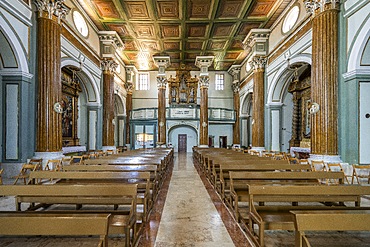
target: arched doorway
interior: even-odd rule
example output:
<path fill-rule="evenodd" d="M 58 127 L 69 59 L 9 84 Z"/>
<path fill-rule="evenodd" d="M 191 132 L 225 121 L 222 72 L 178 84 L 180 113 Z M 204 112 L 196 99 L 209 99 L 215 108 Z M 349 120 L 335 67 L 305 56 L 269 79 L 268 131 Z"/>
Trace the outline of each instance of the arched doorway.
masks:
<path fill-rule="evenodd" d="M 168 132 L 168 144 L 172 144 L 173 147 L 175 152 L 183 151 L 186 152 L 192 152 L 192 147 L 198 145 L 198 136 L 197 132 L 193 126 L 185 125 L 179 125 L 172 127 Z M 183 148 L 184 142 L 186 142 L 185 148 Z"/>
<path fill-rule="evenodd" d="M 268 112 L 267 116 L 268 136 L 268 149 L 275 151 L 280 151 L 289 152 L 291 146 L 300 146 L 302 142 L 306 142 L 309 147 L 310 143 L 309 129 L 310 125 L 307 107 L 310 101 L 310 81 L 311 71 L 310 66 L 311 58 L 307 56 L 301 55 L 290 59 L 285 65 L 280 67 L 274 78 L 277 78 L 270 83 L 267 99 L 267 104 Z"/>
<path fill-rule="evenodd" d="M 74 110 L 75 114 L 74 120 L 75 120 L 74 124 L 75 132 L 74 138 L 78 139 L 78 144 L 86 147 L 87 150 L 91 149 L 92 150 L 98 149 L 101 145 L 101 137 L 98 133 L 101 128 L 101 121 L 98 121 L 101 114 L 101 106 L 100 97 L 97 85 L 98 81 L 94 80 L 94 76 L 92 76 L 91 68 L 88 68 L 81 62 L 69 58 L 67 59 L 62 59 L 62 71 L 69 71 L 70 74 L 75 77 L 74 81 L 78 82 L 79 88 L 78 96 L 76 99 L 76 104 L 77 109 Z M 64 88 L 68 90 L 68 87 Z"/>
<path fill-rule="evenodd" d="M 125 134 L 125 121 L 126 117 L 125 104 L 126 106 L 125 101 L 121 96 L 120 94 L 115 94 L 114 97 L 114 105 L 115 103 L 114 110 L 114 117 L 115 131 L 114 140 L 115 146 L 120 147 L 126 146 L 125 145 L 125 139 L 126 141 Z"/>
<path fill-rule="evenodd" d="M 245 147 L 251 146 L 252 144 L 252 123 L 253 105 L 252 106 L 253 99 L 253 95 L 250 91 L 242 100 L 240 116 L 241 120 L 241 145 Z"/>
<path fill-rule="evenodd" d="M 28 157 L 32 156 L 34 151 L 35 121 L 34 110 L 35 112 L 34 97 L 34 87 L 32 83 L 33 75 L 29 74 L 28 55 L 24 49 L 28 44 L 24 45 L 8 22 L 0 14 L 0 41 L 1 45 L 0 54 L 0 93 L 1 97 L 0 102 L 0 127 L 1 131 L 0 136 L 1 140 L 0 145 L 0 161 L 5 162 L 24 162 Z"/>

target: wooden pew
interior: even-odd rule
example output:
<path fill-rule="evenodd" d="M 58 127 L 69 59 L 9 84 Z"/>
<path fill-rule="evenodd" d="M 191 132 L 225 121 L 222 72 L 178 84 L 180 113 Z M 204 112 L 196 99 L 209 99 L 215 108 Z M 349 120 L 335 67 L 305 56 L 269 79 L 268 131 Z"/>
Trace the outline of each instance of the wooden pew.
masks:
<path fill-rule="evenodd" d="M 27 201 L 31 203 L 40 203 L 32 208 L 27 209 L 32 210 L 38 209 L 45 205 L 52 204 L 71 204 L 78 205 L 82 204 L 99 205 L 125 205 L 123 209 L 114 210 L 115 214 L 111 222 L 111 227 L 116 229 L 115 231 L 126 234 L 126 246 L 129 246 L 136 241 L 136 224 L 137 218 L 136 214 L 137 190 L 137 184 L 115 184 L 115 186 L 107 184 L 95 184 L 73 185 L 62 185 L 54 184 L 50 185 L 4 185 L 0 186 L 0 195 L 9 196 L 15 196 L 17 200 L 23 201 Z M 20 212 L 21 208 L 20 203 L 16 203 L 16 210 Z M 70 211 L 75 213 L 80 211 Z M 94 213 L 95 209 L 91 211 Z M 105 209 L 103 211 L 109 211 Z"/>
<path fill-rule="evenodd" d="M 326 210 L 319 210 L 315 211 L 311 210 L 304 210 L 300 211 L 290 211 L 294 215 L 295 223 L 295 247 L 311 246 L 305 234 L 306 231 L 370 231 L 370 210 L 332 210 L 334 211 Z"/>
<path fill-rule="evenodd" d="M 249 205 L 248 218 L 243 220 L 247 221 L 246 228 L 246 233 L 253 241 L 258 246 L 264 246 L 264 230 L 294 230 L 294 215 L 289 211 L 306 210 L 327 210 L 356 208 L 359 209 L 361 196 L 370 195 L 370 187 L 366 186 L 348 185 L 334 185 L 332 186 L 324 185 L 248 185 L 249 197 Z M 354 203 L 355 207 L 351 206 L 350 207 L 342 206 L 347 203 Z M 266 206 L 261 206 L 260 202 L 266 203 Z M 288 204 L 296 201 L 294 206 Z M 303 206 L 298 202 L 304 202 Z"/>
<path fill-rule="evenodd" d="M 103 172 L 101 171 L 110 172 L 150 172 L 150 178 L 151 184 L 152 196 L 151 196 L 153 201 L 155 200 L 158 194 L 159 190 L 159 181 L 160 179 L 159 174 L 157 168 L 159 168 L 155 165 L 87 165 L 83 166 L 79 165 L 69 165 L 63 167 L 64 172 L 65 171 L 81 171 L 85 172 L 88 171 L 93 172 L 91 171 L 98 172 L 96 171 Z"/>
<path fill-rule="evenodd" d="M 115 183 L 114 185 L 123 183 L 126 184 L 137 184 L 138 191 L 137 198 L 137 205 L 143 205 L 143 213 L 141 214 L 137 212 L 138 219 L 144 222 L 148 219 L 149 214 L 149 210 L 153 203 L 151 194 L 150 189 L 151 185 L 149 172 L 96 172 L 92 171 L 80 172 L 67 171 L 63 172 L 51 171 L 36 171 L 30 173 L 30 184 L 41 184 L 36 182 L 50 179 L 55 180 L 55 183 L 60 184 L 108 184 Z M 19 196 L 17 198 L 17 203 L 28 202 L 28 196 L 27 199 Z"/>
<path fill-rule="evenodd" d="M 96 235 L 100 236 L 100 240 L 98 246 L 108 247 L 108 238 L 109 222 L 111 215 L 109 214 L 83 214 L 71 213 L 67 214 L 45 213 L 8 212 L 7 212 L 0 212 L 0 235 L 14 235 L 19 236 L 42 235 L 54 235 L 61 236 L 65 235 L 78 236 L 85 235 L 83 236 Z"/>
<path fill-rule="evenodd" d="M 220 179 L 219 175 L 220 171 L 220 166 L 223 165 L 241 165 L 239 166 L 246 165 L 244 166 L 251 165 L 258 165 L 263 166 L 263 165 L 284 164 L 282 165 L 290 164 L 285 160 L 277 160 L 265 159 L 258 157 L 257 158 L 258 159 L 233 160 L 231 160 L 223 161 L 213 162 L 209 168 L 211 170 L 210 181 L 213 186 L 217 190 L 220 185 Z"/>
<path fill-rule="evenodd" d="M 238 203 L 245 202 L 249 202 L 250 196 L 249 190 L 249 186 L 255 184 L 276 184 L 281 185 L 292 184 L 297 185 L 301 184 L 306 185 L 310 184 L 319 185 L 319 179 L 330 179 L 338 181 L 338 184 L 344 184 L 345 174 L 342 172 L 311 172 L 313 171 L 305 172 L 292 172 L 288 171 L 282 172 L 272 172 L 268 171 L 262 172 L 253 172 L 249 171 L 245 172 L 238 172 L 230 171 L 230 198 L 229 206 L 232 210 L 234 214 L 235 219 L 239 222 L 240 217 L 246 216 L 241 211 Z"/>
<path fill-rule="evenodd" d="M 219 173 L 215 175 L 216 179 L 216 191 L 220 193 L 221 198 L 227 203 L 229 202 L 230 183 L 230 179 L 229 172 L 240 172 L 245 171 L 243 172 L 252 171 L 256 172 L 267 171 L 310 171 L 310 164 L 305 165 L 301 165 L 282 163 L 278 162 L 269 164 L 240 164 L 232 162 L 221 164 Z"/>

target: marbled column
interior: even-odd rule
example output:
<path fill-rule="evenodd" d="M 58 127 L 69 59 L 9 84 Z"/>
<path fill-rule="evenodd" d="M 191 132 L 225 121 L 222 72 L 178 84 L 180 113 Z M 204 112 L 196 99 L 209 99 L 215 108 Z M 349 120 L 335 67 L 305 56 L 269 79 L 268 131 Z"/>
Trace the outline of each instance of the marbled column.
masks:
<path fill-rule="evenodd" d="M 233 143 L 236 144 L 240 144 L 240 121 L 239 117 L 240 105 L 240 97 L 239 93 L 240 89 L 239 83 L 234 83 L 232 87 L 233 91 L 234 101 L 235 121 L 235 122 L 233 126 Z"/>
<path fill-rule="evenodd" d="M 338 24 L 339 0 L 328 0 L 322 1 L 312 0 L 305 2 L 308 10 L 312 13 L 312 63 L 311 76 L 312 80 L 311 85 L 311 101 L 319 104 L 319 111 L 312 115 L 311 121 L 312 125 L 311 132 L 311 153 L 323 155 L 338 155 L 338 144 L 337 113 L 338 101 L 337 97 L 338 93 Z"/>
<path fill-rule="evenodd" d="M 117 63 L 111 59 L 105 59 L 101 61 L 101 65 L 103 73 L 103 125 L 102 136 L 103 134 L 102 143 L 103 146 L 114 146 L 114 127 L 113 123 L 114 115 L 114 71 L 117 67 Z"/>
<path fill-rule="evenodd" d="M 266 57 L 257 56 L 252 59 L 251 63 L 253 67 L 253 111 L 252 134 L 252 147 L 264 147 L 264 68 L 267 60 Z"/>
<path fill-rule="evenodd" d="M 292 128 L 292 136 L 290 142 L 290 147 L 300 146 L 300 130 L 301 129 L 300 122 L 300 118 L 299 116 L 301 115 L 300 110 L 300 101 L 297 94 L 299 93 L 297 92 L 292 92 L 293 96 L 293 109 Z"/>
<path fill-rule="evenodd" d="M 61 30 L 60 19 L 64 17 L 68 11 L 63 5 L 64 0 L 43 1 L 37 0 L 34 2 L 38 10 L 37 27 L 37 82 L 38 86 L 37 97 L 37 127 L 36 152 L 59 152 L 62 148 L 62 121 L 61 114 L 54 111 L 54 104 L 60 101 L 62 97 L 61 76 Z"/>
<path fill-rule="evenodd" d="M 132 109 L 132 99 L 133 87 L 132 83 L 127 83 L 126 86 L 127 93 L 126 100 L 126 144 L 130 144 L 131 141 L 130 136 L 130 116 Z"/>
<path fill-rule="evenodd" d="M 162 144 L 166 144 L 166 116 L 165 97 L 166 87 L 167 81 L 166 77 L 162 76 L 158 76 L 157 78 L 158 96 L 158 142 Z"/>
<path fill-rule="evenodd" d="M 208 146 L 208 96 L 209 80 L 209 76 L 200 76 L 199 78 L 200 92 L 200 128 L 200 145 L 204 145 Z"/>

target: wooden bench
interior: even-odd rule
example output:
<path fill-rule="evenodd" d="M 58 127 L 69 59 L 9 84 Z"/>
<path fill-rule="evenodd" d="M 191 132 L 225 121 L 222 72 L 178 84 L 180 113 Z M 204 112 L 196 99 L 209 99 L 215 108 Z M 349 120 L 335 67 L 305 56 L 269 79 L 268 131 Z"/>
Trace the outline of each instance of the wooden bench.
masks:
<path fill-rule="evenodd" d="M 0 212 L 0 235 L 14 235 L 19 236 L 42 235 L 55 235 L 62 236 L 60 235 L 82 236 L 96 235 L 100 236 L 100 240 L 98 246 L 108 247 L 108 235 L 110 214 L 93 214 L 95 213 L 86 214 L 68 213 L 70 214 L 41 213 L 11 212 Z"/>
<path fill-rule="evenodd" d="M 159 190 L 159 181 L 160 179 L 157 167 L 159 166 L 155 165 L 87 165 L 83 166 L 79 165 L 69 165 L 63 167 L 64 172 L 65 171 L 80 171 L 87 172 L 85 171 L 96 172 L 98 171 L 101 172 L 150 172 L 150 176 L 152 195 L 153 200 L 155 200 Z"/>
<path fill-rule="evenodd" d="M 55 180 L 55 183 L 62 184 L 106 184 L 115 183 L 114 185 L 123 183 L 130 184 L 137 184 L 138 191 L 137 198 L 137 205 L 143 205 L 143 213 L 141 214 L 137 212 L 138 219 L 142 220 L 144 222 L 146 221 L 149 215 L 150 208 L 153 204 L 152 198 L 150 190 L 151 186 L 150 177 L 150 172 L 96 172 L 92 171 L 80 172 L 67 171 L 63 172 L 51 171 L 36 171 L 30 173 L 30 184 L 36 184 L 36 181 L 42 181 L 46 179 L 50 179 Z M 28 202 L 29 198 L 27 196 L 26 198 L 18 196 L 17 199 L 17 203 Z"/>
<path fill-rule="evenodd" d="M 339 184 L 343 184 L 345 176 L 343 172 L 314 172 L 310 171 L 306 172 L 292 172 L 288 171 L 278 172 L 272 172 L 268 171 L 264 172 L 238 172 L 230 171 L 230 199 L 229 206 L 234 213 L 235 218 L 238 222 L 240 217 L 243 217 L 242 213 L 240 209 L 239 203 L 244 202 L 249 202 L 250 198 L 249 187 L 250 185 L 259 184 L 276 184 L 283 185 L 289 184 L 300 185 L 298 184 L 307 185 L 311 184 L 319 185 L 319 179 L 327 179 L 337 180 Z"/>
<path fill-rule="evenodd" d="M 310 171 L 310 164 L 305 165 L 301 165 L 282 163 L 276 162 L 278 163 L 264 164 L 241 164 L 235 163 L 229 162 L 231 163 L 225 163 L 220 166 L 218 175 L 219 176 L 215 175 L 216 179 L 216 191 L 220 193 L 222 199 L 227 203 L 229 198 L 229 194 L 227 194 L 230 190 L 230 179 L 229 172 L 240 172 L 245 171 L 243 172 L 252 171 L 256 172 L 267 171 Z"/>
<path fill-rule="evenodd" d="M 65 185 L 54 184 L 50 185 L 4 185 L 0 186 L 0 195 L 9 196 L 15 196 L 17 201 L 16 206 L 17 211 L 21 211 L 21 206 L 20 202 L 29 202 L 32 204 L 37 203 L 39 204 L 27 210 L 34 210 L 39 209 L 46 205 L 53 204 L 68 204 L 81 205 L 85 204 L 94 205 L 123 205 L 124 209 L 113 210 L 116 212 L 111 225 L 121 233 L 125 233 L 126 237 L 126 246 L 129 246 L 136 241 L 136 224 L 137 218 L 136 214 L 137 190 L 137 184 L 115 184 L 114 186 L 106 184 Z M 104 209 L 102 211 L 108 211 L 110 210 Z M 91 211 L 94 213 L 96 209 Z M 129 235 L 131 231 L 133 235 Z"/>
<path fill-rule="evenodd" d="M 345 203 L 354 203 L 355 206 L 349 205 L 352 208 L 359 208 L 361 196 L 370 194 L 370 187 L 365 186 L 347 185 L 335 185 L 331 186 L 327 185 L 248 185 L 249 197 L 248 217 L 242 220 L 247 234 L 257 246 L 264 246 L 264 230 L 294 230 L 294 215 L 289 211 L 306 210 L 321 210 L 348 209 Z M 266 203 L 262 207 L 260 202 Z M 291 205 L 292 201 L 296 204 Z M 302 202 L 305 204 L 300 204 Z"/>
<path fill-rule="evenodd" d="M 311 246 L 305 234 L 306 231 L 370 231 L 370 210 L 315 210 L 303 210 L 299 211 L 290 211 L 294 215 L 295 221 L 295 228 L 296 232 L 295 241 L 295 247 L 302 247 L 304 246 L 309 247 Z"/>

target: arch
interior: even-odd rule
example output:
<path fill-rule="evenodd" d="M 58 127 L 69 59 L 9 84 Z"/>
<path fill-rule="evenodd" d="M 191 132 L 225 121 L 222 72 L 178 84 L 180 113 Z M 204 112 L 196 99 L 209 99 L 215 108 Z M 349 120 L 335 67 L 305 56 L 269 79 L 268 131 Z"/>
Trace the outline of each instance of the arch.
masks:
<path fill-rule="evenodd" d="M 126 115 L 126 109 L 125 100 L 120 93 L 116 93 L 115 95 L 114 93 L 115 110 L 115 114 L 118 115 Z"/>
<path fill-rule="evenodd" d="M 188 129 L 187 133 L 189 133 L 189 131 L 195 134 L 194 138 L 188 138 L 187 145 L 187 152 L 191 152 L 193 146 L 197 146 L 198 144 L 198 138 L 199 134 L 196 127 L 192 124 L 190 123 L 182 122 L 180 123 L 176 123 L 171 126 L 168 130 L 168 136 L 167 134 L 168 139 L 168 143 L 171 143 L 173 146 L 176 153 L 178 150 L 177 141 L 177 139 L 175 143 L 170 141 L 172 140 L 173 142 L 172 134 L 175 133 L 177 132 L 175 131 L 183 128 L 184 129 Z"/>
<path fill-rule="evenodd" d="M 77 73 L 81 80 L 83 84 L 82 86 L 86 94 L 88 103 L 95 103 L 99 105 L 101 102 L 100 95 L 98 87 L 95 82 L 94 78 L 90 71 L 84 66 L 82 66 L 80 71 Z M 61 68 L 68 66 L 72 66 L 78 68 L 80 68 L 80 63 L 73 59 L 69 58 L 63 58 L 61 61 Z"/>
<path fill-rule="evenodd" d="M 241 100 L 240 115 L 241 116 L 248 116 L 252 108 L 252 91 L 250 91 L 246 93 Z"/>
<path fill-rule="evenodd" d="M 284 63 L 279 69 L 277 72 L 275 78 L 277 78 L 270 83 L 268 84 L 272 85 L 269 88 L 267 98 L 267 104 L 269 105 L 275 103 L 282 103 L 284 96 L 283 92 L 284 93 L 286 88 L 289 84 L 289 80 L 288 79 L 292 76 L 293 72 L 293 71 L 289 70 L 288 65 L 288 63 Z M 295 64 L 300 63 L 312 64 L 312 60 L 311 55 L 305 54 L 301 54 L 291 58 L 289 62 L 290 62 L 290 66 Z"/>
<path fill-rule="evenodd" d="M 24 73 L 29 73 L 28 61 L 26 52 L 17 35 L 13 30 L 6 20 L 4 18 L 2 14 L 0 12 L 0 29 L 4 31 L 3 34 L 8 41 L 11 46 L 12 49 L 18 65 L 18 71 L 22 71 Z"/>
<path fill-rule="evenodd" d="M 361 56 L 369 39 L 370 39 L 370 29 L 365 27 L 370 27 L 370 15 L 362 26 L 361 30 L 358 34 L 356 39 L 354 39 L 354 43 L 351 45 L 349 58 L 348 61 L 347 72 L 353 71 L 361 67 Z"/>

